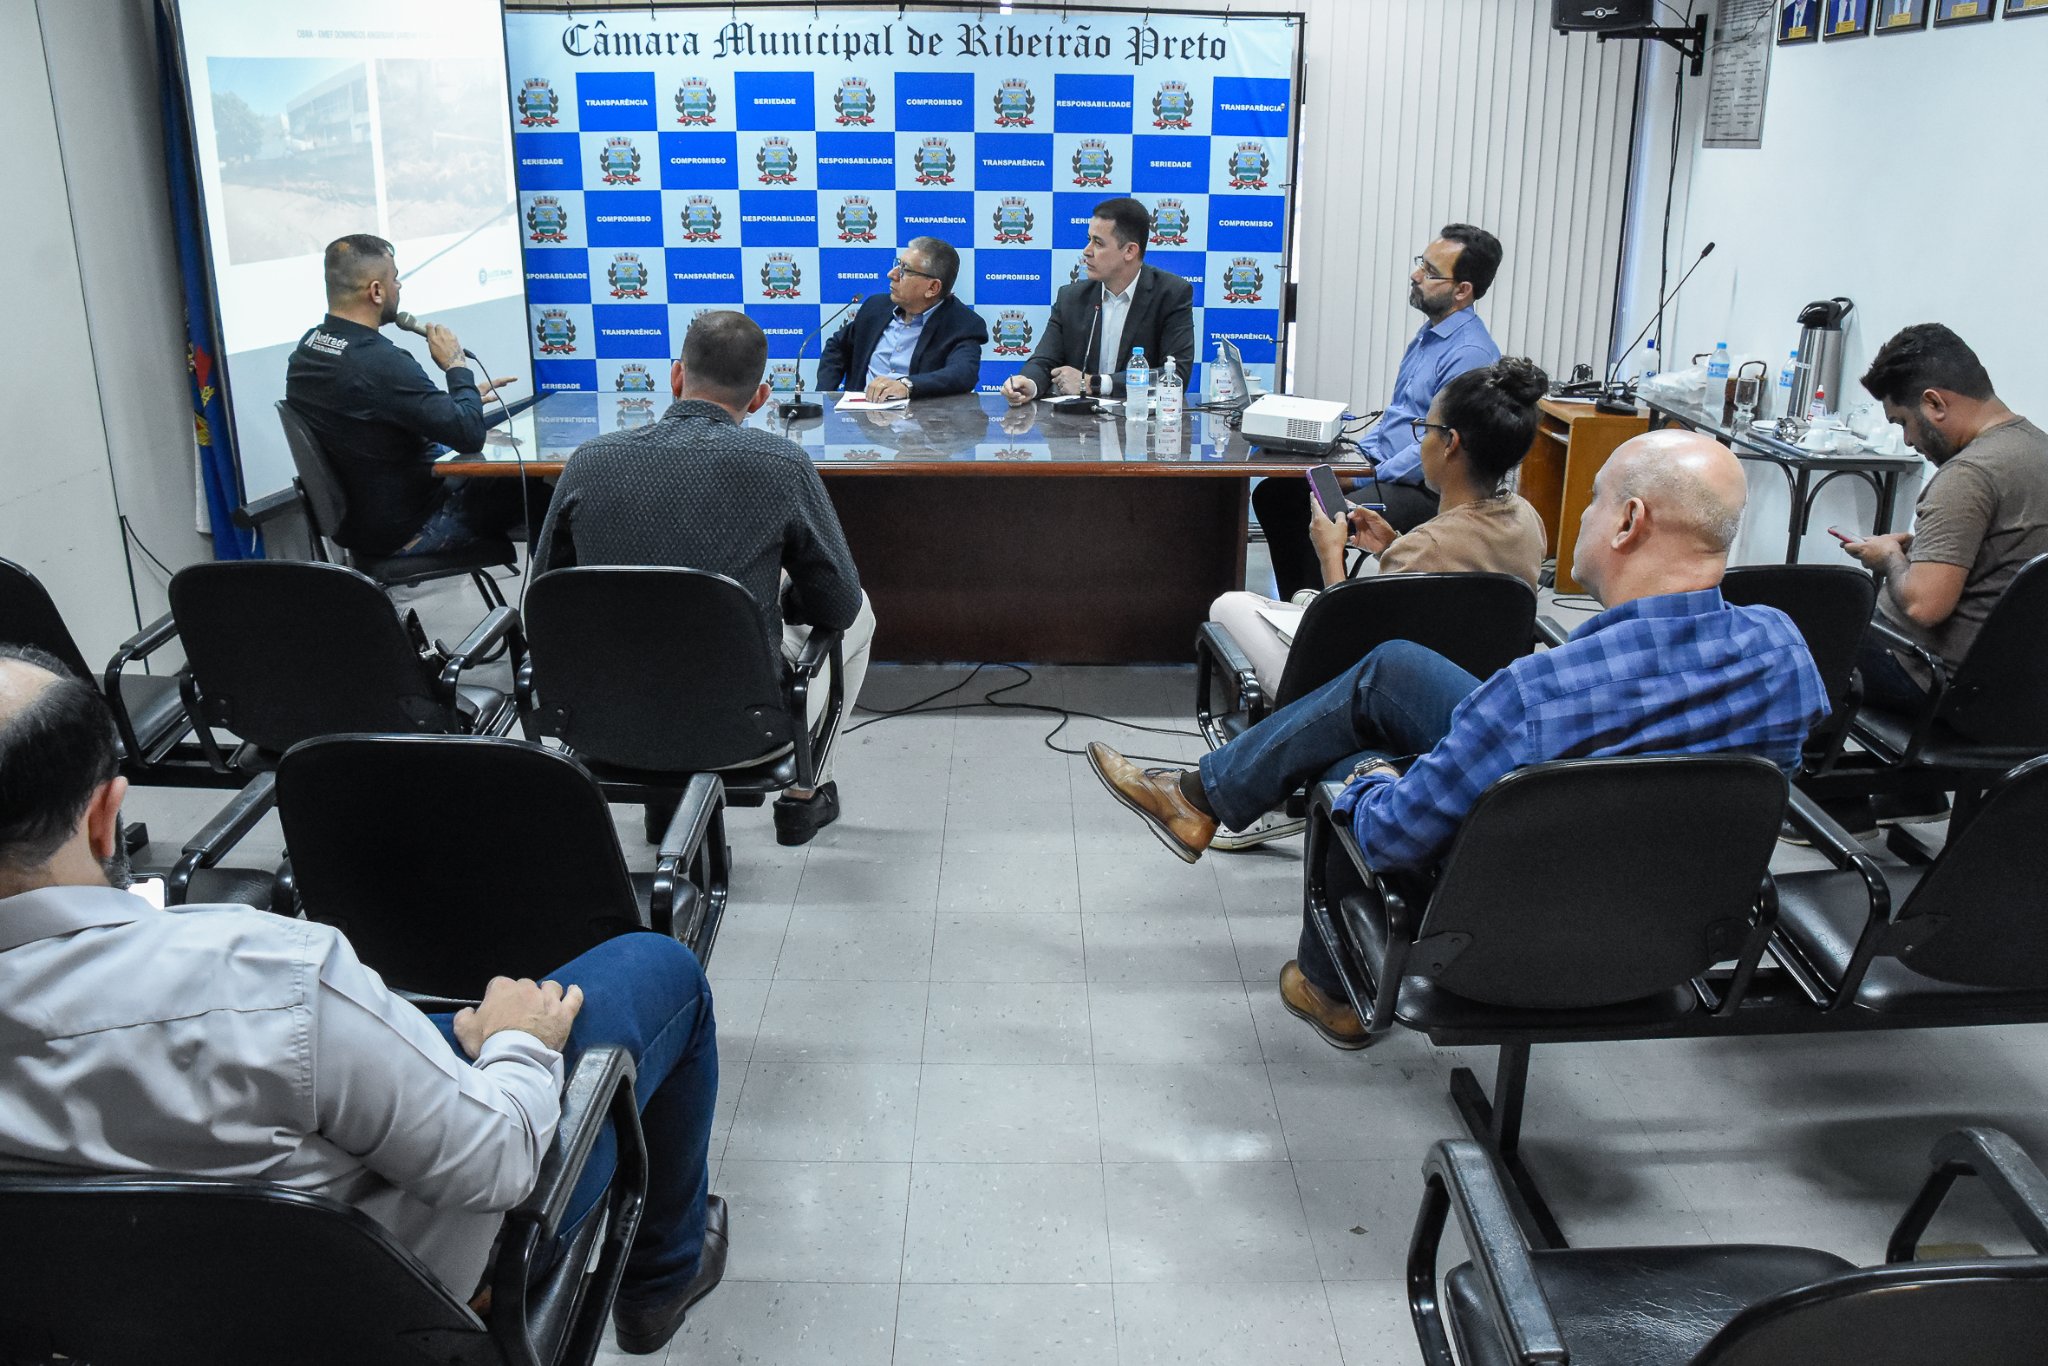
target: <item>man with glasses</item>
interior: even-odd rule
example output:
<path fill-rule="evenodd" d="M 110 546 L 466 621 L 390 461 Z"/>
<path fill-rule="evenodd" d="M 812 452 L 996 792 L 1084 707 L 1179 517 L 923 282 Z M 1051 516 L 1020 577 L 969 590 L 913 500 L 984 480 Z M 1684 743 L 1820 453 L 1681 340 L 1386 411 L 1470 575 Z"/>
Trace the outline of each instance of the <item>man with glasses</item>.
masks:
<path fill-rule="evenodd" d="M 1151 213 L 1137 200 L 1123 196 L 1095 206 L 1081 259 L 1087 275 L 1058 292 L 1039 345 L 1020 371 L 1004 383 L 1001 391 L 1013 406 L 1044 396 L 1094 395 L 1123 399 L 1125 371 L 1134 348 L 1143 346 L 1148 364 L 1156 374 L 1172 356 L 1184 381 L 1195 362 L 1191 286 L 1187 280 L 1144 263 Z"/>
<path fill-rule="evenodd" d="M 988 333 L 982 318 L 952 295 L 959 268 L 959 253 L 949 244 L 933 237 L 918 237 L 902 250 L 889 274 L 889 292 L 867 297 L 850 321 L 825 344 L 819 360 L 817 386 L 820 391 L 859 390 L 871 401 L 959 394 L 972 391 L 978 382 L 980 358 Z"/>
<path fill-rule="evenodd" d="M 1438 500 L 1424 485 L 1412 420 L 1426 416 L 1437 393 L 1456 376 L 1501 359 L 1500 349 L 1472 308 L 1492 284 L 1504 254 L 1500 242 L 1489 231 L 1467 224 L 1446 224 L 1412 264 L 1408 304 L 1427 318 L 1405 350 L 1382 420 L 1358 442 L 1364 465 L 1343 468 L 1364 476 L 1360 501 L 1384 504 L 1387 521 L 1406 532 L 1435 514 Z M 1267 478 L 1254 491 L 1252 501 L 1269 548 L 1279 597 L 1286 601 L 1302 589 L 1320 586 L 1315 552 L 1308 538 L 1309 494 L 1306 479 Z"/>

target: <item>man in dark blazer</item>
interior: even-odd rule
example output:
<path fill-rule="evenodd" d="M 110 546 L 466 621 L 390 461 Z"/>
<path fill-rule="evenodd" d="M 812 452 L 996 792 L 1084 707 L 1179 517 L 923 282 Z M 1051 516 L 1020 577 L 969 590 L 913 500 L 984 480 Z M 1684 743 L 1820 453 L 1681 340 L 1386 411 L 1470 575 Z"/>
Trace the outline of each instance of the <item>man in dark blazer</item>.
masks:
<path fill-rule="evenodd" d="M 1134 347 L 1142 346 L 1155 374 L 1173 356 L 1184 382 L 1195 362 L 1191 284 L 1182 278 L 1143 263 L 1152 217 L 1136 199 L 1117 197 L 1095 206 L 1083 259 L 1086 277 L 1059 291 L 1036 351 L 1001 390 L 1013 406 L 1044 396 L 1087 394 L 1124 398 L 1124 372 Z"/>
<path fill-rule="evenodd" d="M 983 319 L 952 295 L 960 264 L 958 253 L 950 244 L 935 238 L 919 236 L 902 249 L 889 275 L 890 292 L 867 298 L 853 316 L 821 349 L 816 385 L 821 392 L 858 391 L 874 402 L 906 397 L 930 397 L 970 392 L 978 382 L 981 350 L 988 336 Z"/>

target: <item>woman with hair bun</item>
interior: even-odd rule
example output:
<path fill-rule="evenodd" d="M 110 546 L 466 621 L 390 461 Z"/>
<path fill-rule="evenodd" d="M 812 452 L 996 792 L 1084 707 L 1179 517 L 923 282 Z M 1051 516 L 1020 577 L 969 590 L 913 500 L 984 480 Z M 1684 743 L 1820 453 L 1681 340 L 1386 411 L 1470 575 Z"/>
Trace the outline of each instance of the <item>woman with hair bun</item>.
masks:
<path fill-rule="evenodd" d="M 1534 507 L 1512 490 L 1513 473 L 1533 442 L 1538 419 L 1537 402 L 1550 386 L 1546 373 L 1527 358 L 1507 358 L 1454 377 L 1437 395 L 1427 416 L 1414 422 L 1424 482 L 1441 497 L 1436 515 L 1402 535 L 1375 511 L 1353 505 L 1345 522 L 1325 516 L 1313 498 L 1309 500 L 1310 530 L 1326 587 L 1344 581 L 1347 543 L 1378 557 L 1380 573 L 1494 572 L 1512 575 L 1536 587 L 1546 547 L 1545 528 Z M 1223 626 L 1245 651 L 1263 688 L 1275 692 L 1285 665 L 1289 644 L 1260 611 L 1301 611 L 1315 594 L 1308 590 L 1286 605 L 1250 592 L 1228 592 L 1211 605 L 1210 619 Z M 1220 831 L 1212 848 L 1240 848 L 1294 832 L 1302 823 L 1273 815 L 1244 832 Z"/>

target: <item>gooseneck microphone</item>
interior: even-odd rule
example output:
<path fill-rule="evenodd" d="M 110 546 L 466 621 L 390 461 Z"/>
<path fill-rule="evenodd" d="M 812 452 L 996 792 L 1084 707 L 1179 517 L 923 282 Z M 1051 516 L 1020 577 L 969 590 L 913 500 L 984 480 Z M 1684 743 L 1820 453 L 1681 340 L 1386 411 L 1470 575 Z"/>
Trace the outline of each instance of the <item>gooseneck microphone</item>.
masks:
<path fill-rule="evenodd" d="M 1659 302 L 1650 320 L 1625 349 L 1616 356 L 1611 364 L 1604 390 L 1596 404 L 1600 411 L 1633 413 L 1634 409 L 1632 386 L 1617 383 L 1619 371 L 1634 349 L 1662 318 L 1666 307 L 1704 261 L 1715 250 L 1716 242 L 1708 241 L 1682 277 Z"/>
<path fill-rule="evenodd" d="M 797 384 L 792 398 L 778 405 L 777 413 L 786 423 L 823 416 L 823 404 L 804 400 L 801 364 L 804 349 L 845 312 L 861 302 L 863 295 L 855 294 L 815 328 L 800 344 L 796 355 L 797 371 Z"/>

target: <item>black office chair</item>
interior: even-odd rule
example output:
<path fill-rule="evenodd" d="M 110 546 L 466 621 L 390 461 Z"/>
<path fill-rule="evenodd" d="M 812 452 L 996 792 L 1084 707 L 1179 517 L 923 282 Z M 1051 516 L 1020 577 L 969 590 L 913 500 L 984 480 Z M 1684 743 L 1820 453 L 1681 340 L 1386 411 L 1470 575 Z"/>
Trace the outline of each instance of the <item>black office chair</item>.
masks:
<path fill-rule="evenodd" d="M 434 1009 L 478 995 L 491 974 L 540 977 L 618 933 L 648 930 L 675 937 L 708 963 L 726 905 L 729 863 L 720 779 L 705 773 L 691 779 L 651 874 L 629 874 L 603 792 L 575 759 L 532 743 L 507 738 L 343 735 L 302 742 L 285 754 L 276 771 L 278 804 L 297 902 L 309 918 L 335 925 L 394 989 L 435 999 Z"/>
<path fill-rule="evenodd" d="M 800 660 L 788 665 L 754 598 L 732 578 L 697 570 L 661 567 L 579 567 L 551 571 L 532 581 L 524 606 L 530 660 L 517 676 L 518 705 L 530 738 L 556 737 L 582 761 L 614 800 L 661 802 L 673 798 L 693 773 L 718 772 L 734 805 L 754 805 L 783 788 L 813 788 L 837 738 L 844 711 L 841 632 L 815 629 Z M 815 727 L 806 721 L 810 690 L 828 685 L 827 702 Z"/>
<path fill-rule="evenodd" d="M 1802 1247 L 1727 1243 L 1590 1249 L 1532 1249 L 1515 1220 L 1509 1194 L 1483 1149 L 1472 1143 L 1438 1143 L 1424 1164 L 1425 1192 L 1410 1247 L 1407 1276 L 1411 1313 L 1425 1366 L 1718 1366 L 1924 1366 L 1939 1362 L 1986 1366 L 2036 1366 L 2048 1341 L 2048 1180 L 2012 1139 L 1993 1129 L 1960 1129 L 1938 1140 L 1931 1153 L 1932 1173 L 1892 1234 L 1884 1266 L 1860 1268 L 1833 1253 Z M 2032 1248 L 2032 1255 L 1914 1261 L 1920 1238 L 1957 1178 L 1980 1180 Z M 1455 1210 L 1470 1259 L 1438 1280 L 1438 1249 L 1448 1214 Z"/>
<path fill-rule="evenodd" d="M 1304 865 L 1305 909 L 1365 1026 L 1374 1035 L 1401 1024 L 1443 1044 L 1498 1044 L 1495 1093 L 1489 1102 L 1469 1068 L 1454 1071 L 1450 1094 L 1473 1134 L 1501 1156 L 1535 1225 L 1552 1244 L 1563 1240 L 1516 1152 L 1533 1042 L 1669 1031 L 1701 1015 L 1732 1015 L 1750 985 L 1771 931 L 1769 864 L 1786 802 L 1787 780 L 1768 760 L 1742 754 L 1561 760 L 1516 770 L 1494 782 L 1473 805 L 1435 878 L 1373 869 L 1347 823 L 1331 814 L 1340 784 L 1314 789 Z M 1725 961 L 1737 965 L 1725 979 L 1709 977 Z"/>
<path fill-rule="evenodd" d="M 510 607 L 495 608 L 445 660 L 431 649 L 411 612 L 400 614 L 381 587 L 355 568 L 313 562 L 244 561 L 189 566 L 175 574 L 168 589 L 172 610 L 189 661 L 184 675 L 185 709 L 195 722 L 200 747 L 217 772 L 248 776 L 271 769 L 286 750 L 303 739 L 339 733 L 504 734 L 516 716 L 503 692 L 462 682 L 465 669 L 504 642 L 516 661 L 524 655 L 517 615 Z M 242 743 L 232 751 L 223 747 L 215 728 L 231 731 Z"/>
<path fill-rule="evenodd" d="M 294 484 L 303 500 L 313 534 L 310 539 L 317 558 L 327 559 L 324 543 L 331 543 L 341 551 L 341 561 L 387 588 L 413 585 L 454 576 L 467 576 L 475 583 L 488 609 L 505 606 L 505 600 L 488 570 L 516 567 L 516 554 L 510 537 L 494 537 L 445 552 L 420 555 L 370 556 L 345 547 L 336 537 L 348 509 L 346 490 L 320 442 L 306 420 L 283 399 L 275 403 L 297 474 Z"/>
<path fill-rule="evenodd" d="M 1897 652 L 1917 657 L 1933 677 L 1928 703 L 1911 715 L 1864 704 L 1855 715 L 1850 733 L 1864 753 L 1844 755 L 1828 772 L 1801 776 L 1800 789 L 1821 799 L 1865 796 L 1874 793 L 1958 793 L 1952 831 L 1969 820 L 1977 795 L 2017 764 L 2048 752 L 2048 647 L 2048 554 L 2029 561 L 1998 598 L 1962 663 L 1952 667 L 1877 617 L 1870 628 Z"/>
<path fill-rule="evenodd" d="M 1862 697 L 1861 681 L 1856 672 L 1857 657 L 1875 607 L 1876 579 L 1857 565 L 1742 565 L 1726 571 L 1721 586 L 1722 597 L 1731 605 L 1774 607 L 1786 613 L 1801 633 L 1824 685 L 1831 715 L 1810 732 L 1803 751 L 1803 771 L 1824 772 L 1837 760 Z"/>
<path fill-rule="evenodd" d="M 1804 793 L 1795 794 L 1789 819 L 1836 865 L 1831 869 L 1778 875 L 1779 920 L 1773 955 L 1815 1003 L 1839 1015 L 1924 1024 L 2000 1023 L 2048 1018 L 2048 839 L 2048 756 L 2021 765 L 1991 787 L 1968 823 L 1952 834 L 1929 866 L 1879 865 Z"/>
<path fill-rule="evenodd" d="M 40 649 L 101 690 L 113 711 L 122 749 L 122 771 L 133 784 L 222 787 L 223 781 L 185 741 L 192 731 L 175 675 L 148 675 L 128 671 L 178 639 L 173 618 L 167 613 L 122 644 L 101 674 L 90 669 L 49 593 L 27 568 L 0 558 L 0 641 Z"/>
<path fill-rule="evenodd" d="M 644 1201 L 648 1164 L 634 1096 L 632 1059 L 620 1049 L 585 1052 L 564 1090 L 561 1122 L 532 1194 L 506 1215 L 491 1278 L 492 1305 L 483 1319 L 369 1215 L 332 1198 L 258 1181 L 81 1175 L 0 1175 L 0 1286 L 0 1354 L 8 1361 L 65 1361 L 102 1366 L 402 1366 L 589 1366 L 603 1339 Z M 617 1166 L 604 1203 L 571 1232 L 559 1257 L 549 1261 L 582 1169 L 607 1122 L 617 1136 Z"/>
<path fill-rule="evenodd" d="M 1431 649 L 1483 679 L 1533 649 L 1536 596 L 1526 583 L 1507 574 L 1390 574 L 1341 583 L 1319 594 L 1302 613 L 1278 688 L 1266 698 L 1248 658 L 1228 632 L 1215 622 L 1204 622 L 1197 633 L 1197 723 L 1212 749 L 1222 746 L 1272 712 L 1338 677 L 1381 643 L 1406 639 Z M 1220 674 L 1233 704 L 1225 711 L 1212 704 L 1214 682 Z"/>

